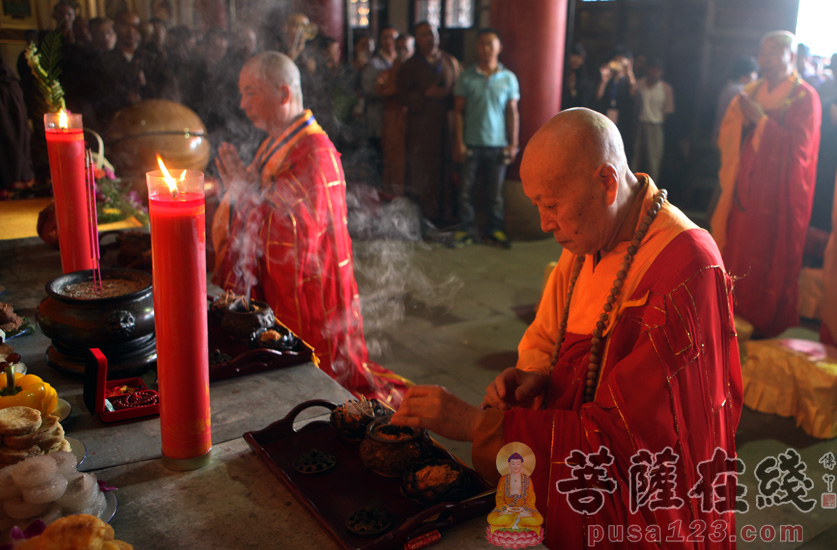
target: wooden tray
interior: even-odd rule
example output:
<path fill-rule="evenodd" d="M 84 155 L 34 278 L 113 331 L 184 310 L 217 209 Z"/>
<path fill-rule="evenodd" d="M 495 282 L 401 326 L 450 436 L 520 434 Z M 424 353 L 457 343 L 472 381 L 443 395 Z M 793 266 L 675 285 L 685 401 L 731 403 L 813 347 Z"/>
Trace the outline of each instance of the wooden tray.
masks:
<path fill-rule="evenodd" d="M 227 362 L 209 363 L 210 382 L 229 378 L 292 366 L 312 361 L 312 349 L 297 336 L 297 345 L 291 350 L 281 351 L 264 348 L 253 348 L 246 342 L 236 341 L 220 328 L 220 322 L 212 313 L 208 311 L 208 332 L 210 353 L 217 349 L 232 357 Z M 141 228 L 130 231 L 115 230 L 104 232 L 99 235 L 103 265 L 108 265 L 138 269 L 151 273 L 150 258 L 136 253 L 145 248 L 141 245 L 136 246 L 131 257 L 121 257 L 119 238 L 120 234 L 133 232 L 138 239 L 147 238 L 150 251 L 150 235 Z M 214 297 L 208 296 L 207 305 L 212 303 Z M 288 330 L 277 322 L 277 328 Z"/>
<path fill-rule="evenodd" d="M 444 502 L 429 506 L 423 506 L 408 499 L 401 493 L 401 478 L 387 478 L 374 473 L 362 464 L 359 452 L 359 442 L 350 442 L 343 439 L 331 428 L 328 420 L 312 421 L 297 431 L 292 427 L 295 419 L 302 410 L 318 406 L 332 410 L 337 406 L 329 401 L 313 400 L 298 405 L 284 418 L 259 431 L 245 433 L 243 437 L 274 474 L 285 483 L 298 500 L 304 505 L 342 549 L 376 550 L 394 548 L 401 549 L 406 541 L 433 531 L 440 531 L 480 516 L 486 517 L 494 507 L 496 488 L 488 484 L 474 471 L 465 467 L 466 474 L 470 476 L 468 491 L 460 502 Z M 345 521 L 354 512 L 366 506 L 384 507 L 393 517 L 393 526 L 389 531 L 375 537 L 357 536 L 345 527 Z M 337 458 L 337 466 L 329 472 L 313 475 L 299 474 L 293 467 L 294 459 L 312 449 L 330 453 Z M 434 440 L 432 455 L 439 458 L 457 459 Z"/>

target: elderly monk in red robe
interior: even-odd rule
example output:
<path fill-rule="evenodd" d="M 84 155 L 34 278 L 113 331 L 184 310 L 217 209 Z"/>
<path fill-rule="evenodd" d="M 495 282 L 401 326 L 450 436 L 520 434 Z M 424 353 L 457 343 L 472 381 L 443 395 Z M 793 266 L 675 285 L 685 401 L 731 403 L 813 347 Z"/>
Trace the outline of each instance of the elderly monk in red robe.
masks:
<path fill-rule="evenodd" d="M 213 222 L 213 239 L 218 256 L 213 281 L 223 288 L 268 302 L 279 320 L 314 348 L 322 369 L 347 389 L 367 397 L 376 397 L 397 406 L 401 399 L 404 380 L 369 360 L 363 330 L 358 290 L 353 270 L 352 242 L 347 228 L 346 184 L 338 152 L 309 110 L 304 109 L 299 70 L 290 58 L 278 52 L 264 52 L 248 60 L 240 75 L 241 106 L 254 125 L 270 134 L 260 147 L 252 164 L 245 168 L 234 146 L 224 143 L 219 150 L 218 168 L 227 190 Z"/>
<path fill-rule="evenodd" d="M 554 549 L 609 548 L 733 548 L 735 494 L 735 434 L 742 405 L 742 380 L 731 303 L 731 285 L 712 237 L 689 221 L 645 175 L 630 172 L 617 126 L 604 116 L 586 109 L 570 109 L 555 116 L 529 141 L 520 168 L 524 192 L 538 209 L 543 231 L 551 232 L 564 251 L 549 278 L 536 317 L 521 339 L 517 366 L 503 371 L 487 389 L 483 408 L 471 406 L 439 386 L 410 387 L 392 423 L 425 427 L 451 439 L 473 440 L 472 457 L 475 468 L 489 480 L 496 481 L 495 457 L 504 444 L 521 441 L 533 449 L 538 465 L 531 478 L 545 522 L 547 546 Z M 687 543 L 689 527 L 695 520 L 719 530 L 711 542 Z M 625 526 L 621 539 L 607 530 L 610 525 Z"/>
<path fill-rule="evenodd" d="M 785 31 L 776 31 L 763 36 L 758 59 L 762 78 L 746 87 L 731 103 L 722 121 L 718 142 L 721 152 L 720 184 L 721 194 L 711 221 L 711 229 L 730 274 L 737 279 L 734 292 L 737 313 L 753 325 L 757 336 L 773 337 L 799 322 L 798 308 L 798 292 L 804 245 L 813 202 L 820 135 L 821 107 L 818 93 L 795 72 L 796 42 L 794 35 Z"/>

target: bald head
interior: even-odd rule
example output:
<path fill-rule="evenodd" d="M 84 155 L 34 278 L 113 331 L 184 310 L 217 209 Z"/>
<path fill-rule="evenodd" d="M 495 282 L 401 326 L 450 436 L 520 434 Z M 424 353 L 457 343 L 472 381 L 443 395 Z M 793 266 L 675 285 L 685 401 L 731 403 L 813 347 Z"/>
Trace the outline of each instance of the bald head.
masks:
<path fill-rule="evenodd" d="M 241 93 L 241 107 L 256 127 L 264 130 L 273 136 L 281 135 L 293 119 L 303 113 L 302 94 L 300 84 L 300 73 L 294 62 L 286 55 L 273 51 L 258 53 L 247 61 L 239 76 L 239 89 Z"/>
<path fill-rule="evenodd" d="M 551 119 L 535 133 L 529 142 L 524 153 L 521 169 L 523 173 L 537 169 L 547 169 L 559 180 L 563 176 L 585 174 L 591 174 L 603 163 L 611 163 L 620 174 L 629 170 L 620 133 L 612 121 L 600 113 L 584 108 L 577 108 L 563 111 Z M 556 181 L 556 185 L 560 185 L 560 181 Z"/>
<path fill-rule="evenodd" d="M 796 63 L 797 40 L 794 34 L 787 31 L 773 31 L 763 36 L 760 46 L 758 60 L 759 67 L 763 77 L 773 86 L 792 74 Z"/>
<path fill-rule="evenodd" d="M 292 13 L 286 18 L 285 27 L 286 38 L 289 42 L 289 46 L 297 40 L 306 39 L 306 31 L 312 28 L 309 18 L 304 13 Z"/>
<path fill-rule="evenodd" d="M 284 54 L 274 51 L 267 51 L 255 55 L 246 62 L 242 72 L 248 71 L 252 75 L 278 87 L 286 85 L 290 88 L 292 99 L 299 104 L 301 110 L 303 102 L 301 87 L 300 72 L 294 61 Z"/>
<path fill-rule="evenodd" d="M 294 28 L 310 24 L 309 23 L 309 18 L 305 14 L 301 13 L 293 13 L 287 17 L 287 24 L 289 28 Z"/>
<path fill-rule="evenodd" d="M 788 31 L 781 30 L 777 31 L 772 31 L 765 34 L 760 41 L 760 45 L 763 44 L 767 41 L 775 41 L 792 51 L 796 52 L 798 48 L 798 43 L 795 34 Z"/>
<path fill-rule="evenodd" d="M 638 181 L 629 169 L 622 140 L 617 127 L 606 117 L 589 109 L 579 108 L 561 112 L 546 123 L 530 140 L 524 153 L 521 168 L 521 176 L 524 191 L 539 211 L 542 229 L 553 234 L 557 242 L 575 254 L 590 254 L 610 249 L 619 237 Z"/>

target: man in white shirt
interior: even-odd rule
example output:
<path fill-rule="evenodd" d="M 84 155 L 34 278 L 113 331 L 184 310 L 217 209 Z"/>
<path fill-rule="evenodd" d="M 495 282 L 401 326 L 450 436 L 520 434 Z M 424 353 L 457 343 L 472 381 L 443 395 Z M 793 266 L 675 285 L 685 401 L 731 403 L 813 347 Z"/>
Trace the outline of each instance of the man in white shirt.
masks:
<path fill-rule="evenodd" d="M 652 59 L 649 64 L 646 75 L 637 82 L 640 104 L 639 119 L 631 167 L 636 172 L 643 172 L 649 174 L 654 181 L 660 181 L 660 169 L 662 162 L 664 150 L 664 123 L 666 117 L 674 112 L 674 94 L 671 86 L 662 80 L 663 70 L 661 59 Z"/>

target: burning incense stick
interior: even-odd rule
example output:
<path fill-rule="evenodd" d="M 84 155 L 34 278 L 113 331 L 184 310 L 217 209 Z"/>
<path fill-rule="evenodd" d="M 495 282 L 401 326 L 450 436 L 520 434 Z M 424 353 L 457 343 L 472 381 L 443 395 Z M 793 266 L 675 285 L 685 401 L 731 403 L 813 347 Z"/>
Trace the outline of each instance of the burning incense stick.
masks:
<path fill-rule="evenodd" d="M 91 255 L 94 265 L 94 289 L 97 295 L 101 295 L 103 289 L 101 277 L 100 252 L 98 238 L 98 226 L 95 193 L 95 183 L 93 155 L 91 150 L 87 148 L 85 156 L 85 167 L 86 173 L 87 195 L 88 217 Z"/>

